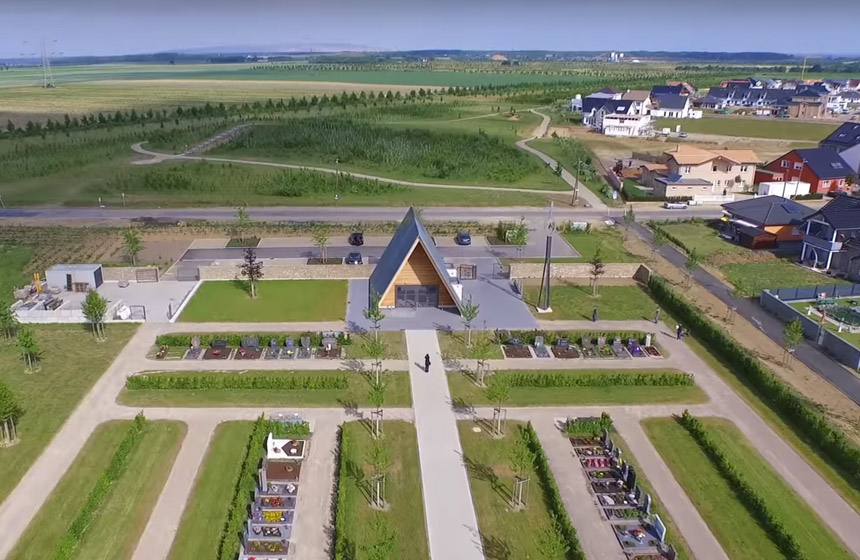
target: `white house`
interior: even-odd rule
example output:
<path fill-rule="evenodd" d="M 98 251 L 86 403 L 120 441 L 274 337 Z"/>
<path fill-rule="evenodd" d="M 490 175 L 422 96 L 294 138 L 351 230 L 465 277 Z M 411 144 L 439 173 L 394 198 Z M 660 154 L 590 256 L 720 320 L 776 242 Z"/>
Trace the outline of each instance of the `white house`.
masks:
<path fill-rule="evenodd" d="M 649 115 L 629 114 L 612 113 L 604 115 L 602 121 L 602 131 L 604 135 L 620 137 L 630 137 L 649 136 L 653 131 L 653 123 Z"/>
<path fill-rule="evenodd" d="M 758 196 L 764 196 L 773 195 L 788 198 L 810 194 L 810 183 L 796 180 L 794 181 L 781 181 L 763 182 L 758 185 Z"/>
<path fill-rule="evenodd" d="M 652 96 L 653 107 L 650 111 L 651 116 L 656 118 L 660 117 L 667 118 L 702 118 L 702 110 L 693 110 L 691 97 L 686 95 L 664 94 L 659 94 Z"/>

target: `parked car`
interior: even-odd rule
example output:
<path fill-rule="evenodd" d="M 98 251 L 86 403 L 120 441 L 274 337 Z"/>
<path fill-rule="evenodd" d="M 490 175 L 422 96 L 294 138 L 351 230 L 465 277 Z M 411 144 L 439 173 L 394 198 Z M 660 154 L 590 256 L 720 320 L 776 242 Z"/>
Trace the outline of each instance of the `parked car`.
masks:
<path fill-rule="evenodd" d="M 471 237 L 469 232 L 464 231 L 460 231 L 456 237 L 456 242 L 458 245 L 467 246 L 471 244 Z"/>
<path fill-rule="evenodd" d="M 685 202 L 671 202 L 667 201 L 662 205 L 667 209 L 687 209 L 689 205 Z"/>
<path fill-rule="evenodd" d="M 678 136 L 681 138 L 687 138 L 688 136 L 689 135 L 685 132 L 679 132 Z"/>
<path fill-rule="evenodd" d="M 348 243 L 353 246 L 362 246 L 364 243 L 363 232 L 354 232 L 350 234 L 348 239 Z"/>
<path fill-rule="evenodd" d="M 345 264 L 352 264 L 359 265 L 363 264 L 362 255 L 358 252 L 349 252 L 345 260 Z"/>

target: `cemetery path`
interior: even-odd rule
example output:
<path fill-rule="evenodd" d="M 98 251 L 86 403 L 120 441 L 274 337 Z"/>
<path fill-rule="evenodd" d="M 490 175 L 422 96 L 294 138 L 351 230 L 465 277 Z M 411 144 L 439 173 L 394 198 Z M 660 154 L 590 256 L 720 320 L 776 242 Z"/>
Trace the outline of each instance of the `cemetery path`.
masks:
<path fill-rule="evenodd" d="M 460 441 L 437 335 L 434 330 L 407 330 L 406 335 L 419 453 L 426 522 L 431 558 L 440 560 L 456 558 L 460 560 L 484 560 L 484 555 L 475 510 L 473 504 Z M 423 371 L 424 355 L 429 353 L 431 364 L 428 372 Z"/>

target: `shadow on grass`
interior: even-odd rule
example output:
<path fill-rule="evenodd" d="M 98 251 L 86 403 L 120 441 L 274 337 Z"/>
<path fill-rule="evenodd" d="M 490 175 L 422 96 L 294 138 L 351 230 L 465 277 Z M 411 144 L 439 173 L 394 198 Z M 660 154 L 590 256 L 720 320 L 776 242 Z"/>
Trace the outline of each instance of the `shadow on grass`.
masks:
<path fill-rule="evenodd" d="M 360 465 L 351 459 L 347 459 L 345 462 L 344 468 L 346 472 L 344 473 L 349 479 L 353 481 L 368 504 L 371 502 L 371 491 L 370 484 L 365 475 Z"/>
<path fill-rule="evenodd" d="M 511 548 L 507 541 L 501 538 L 493 536 L 490 536 L 484 533 L 480 533 L 480 538 L 485 558 L 488 560 L 511 560 Z"/>
<path fill-rule="evenodd" d="M 459 398 L 451 398 L 451 407 L 454 413 L 459 414 L 474 414 L 475 412 L 473 404 L 469 402 L 464 399 L 457 397 Z"/>
<path fill-rule="evenodd" d="M 341 399 L 337 399 L 337 403 L 343 407 L 345 413 L 350 416 L 359 417 L 358 405 L 356 401 L 351 399 Z"/>

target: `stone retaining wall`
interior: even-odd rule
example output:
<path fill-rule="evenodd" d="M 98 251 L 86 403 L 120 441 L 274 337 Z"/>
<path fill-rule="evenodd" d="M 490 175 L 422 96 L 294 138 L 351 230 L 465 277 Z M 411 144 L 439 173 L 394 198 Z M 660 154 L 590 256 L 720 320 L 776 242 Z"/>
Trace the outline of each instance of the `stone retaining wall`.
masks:
<path fill-rule="evenodd" d="M 639 263 L 609 263 L 604 265 L 604 273 L 600 278 L 628 278 L 643 282 L 647 282 L 650 276 L 650 269 Z M 562 279 L 591 278 L 591 265 L 587 263 L 551 263 L 551 278 Z M 526 278 L 541 278 L 543 271 L 543 263 L 511 263 L 510 268 L 510 277 L 519 279 Z"/>
<path fill-rule="evenodd" d="M 375 265 L 318 265 L 296 264 L 263 264 L 264 280 L 307 279 L 368 279 Z M 241 279 L 240 267 L 242 263 L 232 262 L 199 267 L 200 280 L 226 280 Z"/>
<path fill-rule="evenodd" d="M 137 280 L 136 273 L 138 270 L 143 271 L 147 271 L 155 269 L 159 270 L 155 267 L 103 267 L 103 280 L 107 282 L 122 281 L 126 281 L 133 282 Z M 160 276 L 160 269 L 159 271 L 159 278 Z"/>

